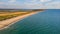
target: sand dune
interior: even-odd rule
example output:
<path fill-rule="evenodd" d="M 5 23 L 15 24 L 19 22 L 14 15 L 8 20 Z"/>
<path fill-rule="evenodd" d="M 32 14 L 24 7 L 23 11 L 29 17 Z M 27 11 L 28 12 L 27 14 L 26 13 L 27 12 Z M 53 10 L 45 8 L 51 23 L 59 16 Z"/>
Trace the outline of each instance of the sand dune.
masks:
<path fill-rule="evenodd" d="M 39 13 L 37 12 L 34 12 L 24 15 L 12 18 L 7 20 L 1 21 L 0 22 L 0 30 L 7 28 L 11 25 L 17 22 L 18 21 L 19 21 L 25 18 L 34 14 Z"/>

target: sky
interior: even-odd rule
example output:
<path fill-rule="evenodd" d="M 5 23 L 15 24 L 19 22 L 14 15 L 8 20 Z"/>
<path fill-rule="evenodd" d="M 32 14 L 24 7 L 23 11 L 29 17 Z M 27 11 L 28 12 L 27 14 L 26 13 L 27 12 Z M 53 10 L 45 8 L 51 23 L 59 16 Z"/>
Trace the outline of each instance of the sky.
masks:
<path fill-rule="evenodd" d="M 4 9 L 60 9 L 60 0 L 0 0 L 0 10 L 1 8 Z"/>

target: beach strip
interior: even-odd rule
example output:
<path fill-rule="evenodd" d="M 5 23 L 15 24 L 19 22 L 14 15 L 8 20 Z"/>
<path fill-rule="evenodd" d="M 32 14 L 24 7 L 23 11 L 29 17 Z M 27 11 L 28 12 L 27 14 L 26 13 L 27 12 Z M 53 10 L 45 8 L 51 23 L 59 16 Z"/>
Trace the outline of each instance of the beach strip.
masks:
<path fill-rule="evenodd" d="M 10 26 L 17 22 L 22 20 L 23 19 L 27 17 L 38 13 L 39 12 L 34 12 L 20 16 L 9 19 L 2 21 L 0 21 L 0 30 L 2 30 L 9 27 Z"/>

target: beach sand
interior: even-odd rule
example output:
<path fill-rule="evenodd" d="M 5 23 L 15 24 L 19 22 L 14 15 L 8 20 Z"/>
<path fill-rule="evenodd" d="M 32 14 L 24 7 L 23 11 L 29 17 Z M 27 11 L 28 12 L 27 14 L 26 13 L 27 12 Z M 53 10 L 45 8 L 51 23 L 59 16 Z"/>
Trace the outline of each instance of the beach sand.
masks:
<path fill-rule="evenodd" d="M 16 17 L 9 19 L 2 21 L 0 21 L 0 30 L 2 30 L 9 27 L 10 26 L 19 21 L 25 18 L 34 14 L 37 14 L 39 12 L 34 12 L 24 15 Z"/>

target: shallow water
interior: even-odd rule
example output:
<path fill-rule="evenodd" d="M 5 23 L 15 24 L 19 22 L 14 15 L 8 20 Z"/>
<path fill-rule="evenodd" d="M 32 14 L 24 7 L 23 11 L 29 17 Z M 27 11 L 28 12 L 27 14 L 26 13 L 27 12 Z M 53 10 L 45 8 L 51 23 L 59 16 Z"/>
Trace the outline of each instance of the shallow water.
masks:
<path fill-rule="evenodd" d="M 19 21 L 16 23 L 12 25 L 8 28 L 4 30 L 0 31 L 0 34 L 60 34 L 60 10 L 56 9 L 58 10 L 53 10 L 55 9 L 52 10 L 51 8 L 50 10 L 46 10 L 43 12 L 39 12 L 39 13 L 26 18 L 20 21 Z"/>

